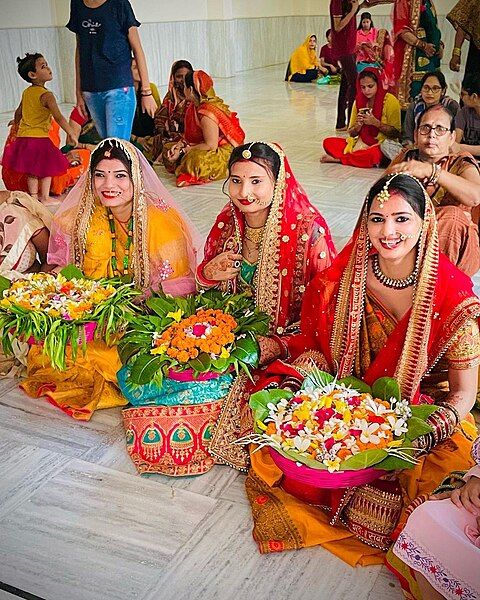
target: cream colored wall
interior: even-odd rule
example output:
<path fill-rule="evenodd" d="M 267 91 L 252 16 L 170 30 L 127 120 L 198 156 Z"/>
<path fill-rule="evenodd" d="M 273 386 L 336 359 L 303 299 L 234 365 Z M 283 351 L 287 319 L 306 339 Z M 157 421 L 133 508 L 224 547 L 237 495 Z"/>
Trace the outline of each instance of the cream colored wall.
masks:
<path fill-rule="evenodd" d="M 55 10 L 53 0 L 0 0 L 0 16 L 1 14 L 0 28 L 19 28 L 42 27 L 51 27 L 55 25 Z"/>

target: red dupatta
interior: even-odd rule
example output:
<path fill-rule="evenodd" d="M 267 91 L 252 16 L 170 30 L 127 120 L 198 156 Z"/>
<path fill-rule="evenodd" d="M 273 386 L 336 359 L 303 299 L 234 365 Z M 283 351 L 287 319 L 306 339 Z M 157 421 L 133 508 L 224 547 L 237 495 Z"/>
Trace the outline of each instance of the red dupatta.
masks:
<path fill-rule="evenodd" d="M 421 254 L 420 267 L 413 304 L 409 312 L 400 320 L 385 345 L 372 362 L 364 378 L 368 384 L 383 376 L 396 377 L 399 381 L 404 397 L 417 404 L 419 398 L 419 388 L 422 377 L 431 369 L 448 348 L 455 335 L 468 319 L 480 317 L 480 302 L 474 293 L 471 279 L 457 268 L 439 251 L 436 219 L 433 204 L 427 195 L 426 212 L 418 249 Z M 366 202 L 359 223 L 351 241 L 339 255 L 330 268 L 312 281 L 305 296 L 302 313 L 301 328 L 302 334 L 290 339 L 289 346 L 294 357 L 309 349 L 320 350 L 327 360 L 331 370 L 341 377 L 352 374 L 365 302 L 365 292 L 368 257 L 370 253 L 366 227 Z"/>
<path fill-rule="evenodd" d="M 358 75 L 356 85 L 356 98 L 355 100 L 357 111 L 368 106 L 368 100 L 361 90 L 360 81 L 365 75 L 370 73 L 374 75 L 377 81 L 377 91 L 375 95 L 373 108 L 372 109 L 373 114 L 380 122 L 382 115 L 384 102 L 387 91 L 384 88 L 382 82 L 382 76 L 379 70 L 370 67 L 365 69 Z M 370 125 L 362 125 L 360 132 L 360 137 L 364 143 L 370 146 L 378 144 L 377 136 L 379 132 L 378 126 Z"/>
<path fill-rule="evenodd" d="M 415 47 L 405 42 L 401 36 L 401 33 L 410 32 L 416 35 L 420 19 L 422 0 L 396 0 L 394 5 L 393 14 L 394 68 L 394 78 L 397 84 L 396 93 L 403 111 L 407 108 L 410 101 L 410 87 L 413 79 L 413 66 L 415 55 Z"/>
<path fill-rule="evenodd" d="M 256 303 L 258 308 L 268 313 L 271 318 L 271 332 L 282 333 L 288 325 L 298 321 L 302 300 L 306 285 L 315 274 L 329 266 L 336 254 L 335 247 L 327 223 L 317 209 L 312 205 L 303 189 L 296 179 L 281 148 L 275 144 L 267 144 L 279 154 L 281 161 L 280 172 L 275 183 L 274 196 L 265 228 L 255 280 L 262 284 L 255 286 Z M 224 251 L 238 251 L 243 234 L 245 223 L 243 213 L 230 202 L 223 208 L 207 238 L 204 251 L 204 259 L 197 269 L 198 280 L 203 280 L 203 268 L 212 258 Z M 237 282 L 233 281 L 229 286 L 231 291 L 236 288 Z M 241 231 L 235 231 L 235 219 Z"/>

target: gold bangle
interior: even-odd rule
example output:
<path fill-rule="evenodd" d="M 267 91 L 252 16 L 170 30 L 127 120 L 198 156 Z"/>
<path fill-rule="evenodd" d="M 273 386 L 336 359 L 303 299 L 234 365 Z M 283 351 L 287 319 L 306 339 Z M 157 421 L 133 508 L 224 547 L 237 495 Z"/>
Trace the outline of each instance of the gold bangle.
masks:
<path fill-rule="evenodd" d="M 454 47 L 452 53 L 453 56 L 461 57 L 461 48 L 457 47 Z"/>

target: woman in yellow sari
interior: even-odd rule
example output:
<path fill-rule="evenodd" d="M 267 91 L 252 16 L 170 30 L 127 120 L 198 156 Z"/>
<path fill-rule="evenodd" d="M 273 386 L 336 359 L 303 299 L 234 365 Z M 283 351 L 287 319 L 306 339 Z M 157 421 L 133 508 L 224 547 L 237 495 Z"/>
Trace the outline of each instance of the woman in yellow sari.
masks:
<path fill-rule="evenodd" d="M 172 199 L 140 151 L 126 141 L 109 138 L 100 143 L 92 154 L 89 169 L 69 194 L 54 220 L 49 246 L 48 263 L 60 267 L 73 263 L 88 276 L 94 279 L 117 276 L 130 276 L 135 286 L 145 292 L 159 289 L 176 296 L 185 295 L 195 290 L 194 274 L 196 263 L 197 240 L 193 238 L 192 230 L 174 204 Z M 75 418 L 88 420 L 95 409 L 123 405 L 127 403 L 118 390 L 116 373 L 122 367 L 116 349 L 100 341 L 88 342 L 87 353 L 69 364 L 67 370 L 62 372 L 53 369 L 39 347 L 32 347 L 28 359 L 28 377 L 22 384 L 23 389 L 32 396 L 46 395 L 50 401 Z"/>
<path fill-rule="evenodd" d="M 328 75 L 328 70 L 321 65 L 317 52 L 317 36 L 313 34 L 308 36 L 300 46 L 295 49 L 291 56 L 285 77 L 285 81 L 304 83 L 308 83 L 317 80 L 320 75 Z"/>
<path fill-rule="evenodd" d="M 183 137 L 167 152 L 167 158 L 164 163 L 168 171 L 175 172 L 177 178 L 176 182 L 178 187 L 203 184 L 208 182 L 226 178 L 228 171 L 228 161 L 233 148 L 243 144 L 245 138 L 245 134 L 241 127 L 236 113 L 231 111 L 221 98 L 216 95 L 211 77 L 203 71 L 199 70 L 187 73 L 185 77 L 184 89 L 185 97 L 189 103 L 188 107 L 185 113 Z"/>
<path fill-rule="evenodd" d="M 303 300 L 300 335 L 288 338 L 291 364 L 278 360 L 268 368 L 259 387 L 276 385 L 297 390 L 304 374 L 316 366 L 342 377 L 353 375 L 371 384 L 382 376 L 395 377 L 399 383 L 403 398 L 412 404 L 435 402 L 440 408 L 427 419 L 433 431 L 417 440 L 418 462 L 413 468 L 389 474 L 364 486 L 327 490 L 304 485 L 287 493 L 282 475 L 265 448 L 251 455 L 252 465 L 246 484 L 255 524 L 254 537 L 263 553 L 319 544 L 353 566 L 378 564 L 384 561 L 384 552 L 393 542 L 395 528 L 403 523 L 406 507 L 420 495 L 431 493 L 447 473 L 472 466 L 470 448 L 477 431 L 469 414 L 475 400 L 480 348 L 479 326 L 480 302 L 473 292 L 471 280 L 439 252 L 437 226 L 433 205 L 419 182 L 409 175 L 400 174 L 382 178 L 370 190 L 352 239 L 328 269 L 310 282 Z"/>

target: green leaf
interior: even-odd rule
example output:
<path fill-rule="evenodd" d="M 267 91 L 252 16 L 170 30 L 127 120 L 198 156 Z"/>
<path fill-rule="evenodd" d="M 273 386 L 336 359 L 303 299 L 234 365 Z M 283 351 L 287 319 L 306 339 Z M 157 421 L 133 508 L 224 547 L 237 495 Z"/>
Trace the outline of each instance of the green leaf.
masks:
<path fill-rule="evenodd" d="M 382 449 L 369 449 L 371 450 L 366 450 L 356 455 L 350 457 L 341 463 L 340 468 L 342 470 L 358 470 L 368 468 L 375 465 L 388 457 L 388 453 Z"/>
<path fill-rule="evenodd" d="M 175 303 L 172 298 L 170 300 L 165 297 L 156 296 L 154 297 L 150 297 L 146 302 L 146 306 L 149 308 L 159 316 L 162 317 L 166 317 L 167 313 L 172 312 L 176 312 L 177 308 Z"/>
<path fill-rule="evenodd" d="M 425 420 L 438 409 L 438 406 L 426 404 L 420 405 L 410 405 L 410 409 L 413 417 L 416 417 L 420 419 Z"/>
<path fill-rule="evenodd" d="M 4 291 L 5 291 L 11 287 L 11 281 L 3 276 L 0 276 L 0 297 L 2 296 Z"/>
<path fill-rule="evenodd" d="M 142 349 L 141 345 L 133 341 L 127 341 L 118 345 L 118 350 L 120 359 L 123 365 L 124 365 L 136 354 Z"/>
<path fill-rule="evenodd" d="M 231 352 L 231 356 L 248 365 L 256 366 L 258 362 L 259 357 L 258 346 L 257 342 L 248 338 L 244 338 L 235 343 L 235 349 Z"/>
<path fill-rule="evenodd" d="M 374 398 L 378 398 L 384 400 L 389 401 L 392 397 L 398 400 L 402 399 L 401 398 L 401 391 L 398 383 L 395 379 L 388 377 L 382 377 L 375 381 L 372 386 L 372 394 Z"/>
<path fill-rule="evenodd" d="M 70 264 L 63 268 L 60 272 L 60 274 L 66 278 L 67 280 L 76 279 L 86 279 L 85 275 L 83 273 L 79 268 L 72 264 Z"/>
<path fill-rule="evenodd" d="M 310 373 L 306 376 L 303 382 L 301 390 L 323 388 L 334 381 L 334 376 L 317 368 Z"/>
<path fill-rule="evenodd" d="M 131 379 L 133 383 L 140 384 L 146 384 L 150 382 L 161 368 L 162 360 L 158 355 L 143 354 L 138 356 L 134 363 L 132 364 L 131 373 Z"/>
<path fill-rule="evenodd" d="M 412 417 L 407 420 L 408 432 L 405 437 L 409 440 L 413 440 L 432 431 L 432 427 L 427 423 L 423 420 L 417 417 Z"/>
<path fill-rule="evenodd" d="M 277 404 L 282 398 L 290 398 L 294 395 L 291 391 L 278 389 L 271 389 L 269 390 L 262 390 L 250 396 L 249 405 L 254 412 L 254 422 L 261 421 L 262 423 L 269 413 L 267 406 L 270 403 Z"/>
<path fill-rule="evenodd" d="M 211 364 L 218 371 L 225 371 L 227 367 L 230 363 L 230 360 L 226 358 L 219 358 L 214 360 L 213 360 Z"/>
<path fill-rule="evenodd" d="M 408 468 L 412 468 L 415 466 L 411 461 L 404 460 L 397 456 L 389 455 L 388 457 L 375 466 L 376 468 L 388 471 L 401 470 Z M 413 456 L 413 451 L 403 451 L 410 456 Z"/>
<path fill-rule="evenodd" d="M 338 383 L 350 388 L 354 389 L 362 393 L 366 393 L 371 394 L 372 390 L 370 386 L 364 382 L 353 376 L 349 376 L 338 380 Z"/>
<path fill-rule="evenodd" d="M 188 361 L 188 365 L 196 372 L 201 373 L 209 371 L 211 367 L 212 362 L 210 356 L 206 353 L 200 353 L 197 358 L 191 359 Z"/>

